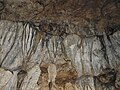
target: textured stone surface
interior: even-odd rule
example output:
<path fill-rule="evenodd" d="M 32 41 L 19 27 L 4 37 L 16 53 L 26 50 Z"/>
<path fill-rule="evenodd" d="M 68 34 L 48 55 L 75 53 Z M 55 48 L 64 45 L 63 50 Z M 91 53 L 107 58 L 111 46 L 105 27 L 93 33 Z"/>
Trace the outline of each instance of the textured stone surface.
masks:
<path fill-rule="evenodd" d="M 109 24 L 119 24 L 120 22 L 120 1 L 118 0 L 80 0 L 0 0 L 0 15 L 2 20 L 21 21 L 31 21 L 38 22 L 41 20 L 47 20 L 59 22 L 71 22 L 80 26 L 81 27 L 87 27 L 89 22 L 93 22 L 97 25 L 95 26 L 101 30 L 99 31 L 103 31 L 106 25 Z"/>
<path fill-rule="evenodd" d="M 91 24 L 89 28 L 80 28 L 79 26 L 69 23 L 59 23 L 46 21 L 42 21 L 38 23 L 28 22 L 14 22 L 5 20 L 1 20 L 0 23 L 0 80 L 0 89 L 3 90 L 95 90 L 95 88 L 100 88 L 97 90 L 104 90 L 108 89 L 113 90 L 119 89 L 119 69 L 118 67 L 120 63 L 120 25 L 114 25 L 107 27 L 104 32 L 98 32 Z"/>
<path fill-rule="evenodd" d="M 13 75 L 12 73 L 8 71 L 1 68 L 0 69 L 0 90 L 2 90 L 2 89 L 6 87 L 4 86 L 7 86 L 9 81 L 10 81 Z"/>
<path fill-rule="evenodd" d="M 0 90 L 120 90 L 120 28 L 120 0 L 0 0 Z"/>

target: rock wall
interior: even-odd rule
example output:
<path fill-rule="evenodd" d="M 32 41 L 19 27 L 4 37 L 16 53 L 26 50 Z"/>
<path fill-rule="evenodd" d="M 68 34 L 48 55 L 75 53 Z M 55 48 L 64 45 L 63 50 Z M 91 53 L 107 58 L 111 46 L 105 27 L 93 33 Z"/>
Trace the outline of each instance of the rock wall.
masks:
<path fill-rule="evenodd" d="M 120 87 L 119 80 L 120 72 L 119 68 L 120 60 L 120 25 L 113 25 L 108 27 L 102 32 L 98 32 L 94 26 L 94 24 L 89 24 L 89 26 L 85 28 L 81 28 L 73 23 L 63 22 L 58 23 L 49 21 L 41 21 L 37 23 L 29 22 L 14 22 L 5 20 L 1 20 L 0 23 L 0 90 L 120 90 L 119 85 Z"/>

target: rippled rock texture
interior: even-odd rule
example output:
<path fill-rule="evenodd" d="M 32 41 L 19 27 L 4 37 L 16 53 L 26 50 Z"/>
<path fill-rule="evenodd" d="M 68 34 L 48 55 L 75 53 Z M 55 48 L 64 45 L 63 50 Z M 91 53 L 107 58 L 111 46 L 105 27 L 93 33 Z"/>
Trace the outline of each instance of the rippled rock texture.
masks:
<path fill-rule="evenodd" d="M 0 90 L 120 90 L 120 72 L 119 68 L 120 60 L 120 25 L 116 24 L 116 25 L 107 26 L 103 32 L 98 32 L 92 23 L 88 27 L 84 28 L 80 28 L 80 27 L 71 23 L 66 22 L 62 22 L 58 23 L 44 20 L 36 23 L 32 22 L 14 22 L 5 20 L 1 20 L 0 23 Z"/>

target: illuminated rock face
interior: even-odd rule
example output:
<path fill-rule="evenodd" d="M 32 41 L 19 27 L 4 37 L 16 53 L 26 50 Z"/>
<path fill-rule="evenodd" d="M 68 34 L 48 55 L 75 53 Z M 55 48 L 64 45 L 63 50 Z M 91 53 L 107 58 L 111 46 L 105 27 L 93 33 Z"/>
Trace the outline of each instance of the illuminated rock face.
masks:
<path fill-rule="evenodd" d="M 81 28 L 78 26 L 71 23 L 65 22 L 58 23 L 46 21 L 42 21 L 38 23 L 28 22 L 14 22 L 8 21 L 2 20 L 4 21 L 0 21 L 0 90 L 104 90 L 108 89 L 113 90 L 119 90 L 120 84 L 119 78 L 120 74 L 119 66 L 120 62 L 120 30 L 119 32 L 120 27 L 119 25 L 115 25 L 108 27 L 104 32 L 100 32 L 96 31 L 94 27 L 91 26 L 87 28 Z"/>
<path fill-rule="evenodd" d="M 0 90 L 120 90 L 120 28 L 120 0 L 0 0 L 0 62 Z"/>

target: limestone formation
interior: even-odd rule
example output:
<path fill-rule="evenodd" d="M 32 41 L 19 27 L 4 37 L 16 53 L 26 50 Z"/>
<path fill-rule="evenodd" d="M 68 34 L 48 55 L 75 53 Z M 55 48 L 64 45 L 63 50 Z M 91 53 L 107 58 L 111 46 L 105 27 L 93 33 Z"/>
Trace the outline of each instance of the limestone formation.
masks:
<path fill-rule="evenodd" d="M 120 1 L 118 0 L 0 0 L 0 14 L 1 18 L 0 23 L 0 90 L 120 90 L 120 19 Z"/>

